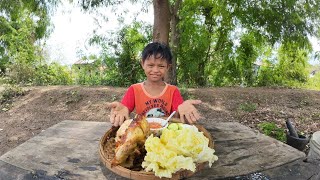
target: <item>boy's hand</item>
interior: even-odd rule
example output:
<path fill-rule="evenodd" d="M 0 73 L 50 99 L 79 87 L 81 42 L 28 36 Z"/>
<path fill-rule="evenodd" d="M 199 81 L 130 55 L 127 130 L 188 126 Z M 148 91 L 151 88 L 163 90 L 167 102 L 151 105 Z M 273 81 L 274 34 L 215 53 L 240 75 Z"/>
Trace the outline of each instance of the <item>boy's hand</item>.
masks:
<path fill-rule="evenodd" d="M 107 107 L 111 109 L 110 120 L 110 121 L 113 125 L 114 126 L 119 126 L 127 119 L 129 119 L 129 112 L 128 108 L 121 103 L 119 102 L 118 102 L 107 103 Z"/>
<path fill-rule="evenodd" d="M 201 102 L 201 100 L 187 100 L 182 103 L 182 104 L 178 106 L 178 110 L 180 117 L 181 122 L 185 123 L 186 122 L 190 123 L 188 124 L 193 124 L 195 122 L 200 119 L 200 115 L 197 110 L 194 106 L 194 105 L 202 103 Z"/>

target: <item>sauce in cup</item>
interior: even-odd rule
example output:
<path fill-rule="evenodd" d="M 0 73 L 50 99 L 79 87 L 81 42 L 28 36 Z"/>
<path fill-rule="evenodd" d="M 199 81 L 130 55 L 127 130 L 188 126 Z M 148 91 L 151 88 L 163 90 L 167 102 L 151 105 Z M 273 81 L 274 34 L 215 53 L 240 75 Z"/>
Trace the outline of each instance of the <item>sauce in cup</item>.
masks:
<path fill-rule="evenodd" d="M 162 128 L 162 125 L 160 123 L 154 122 L 149 122 L 149 126 L 151 129 L 155 129 Z"/>

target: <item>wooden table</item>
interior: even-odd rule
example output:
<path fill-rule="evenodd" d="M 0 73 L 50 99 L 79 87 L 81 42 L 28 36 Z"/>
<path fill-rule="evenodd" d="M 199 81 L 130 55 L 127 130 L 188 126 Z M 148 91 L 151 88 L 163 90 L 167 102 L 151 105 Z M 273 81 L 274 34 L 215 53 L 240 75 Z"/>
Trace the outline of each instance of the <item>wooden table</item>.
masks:
<path fill-rule="evenodd" d="M 125 179 L 107 170 L 100 161 L 98 152 L 99 146 L 99 140 L 110 127 L 110 123 L 100 122 L 74 121 L 65 120 L 49 128 L 48 129 L 0 157 L 0 179 L 25 179 L 29 177 L 52 178 L 79 179 Z M 206 168 L 193 176 L 189 179 L 213 179 L 231 177 L 237 176 L 264 170 L 283 165 L 305 156 L 303 153 L 291 147 L 276 140 L 266 136 L 238 123 L 230 122 L 226 122 L 216 123 L 214 122 L 203 126 L 212 134 L 215 144 L 216 155 L 220 158 L 211 168 Z"/>

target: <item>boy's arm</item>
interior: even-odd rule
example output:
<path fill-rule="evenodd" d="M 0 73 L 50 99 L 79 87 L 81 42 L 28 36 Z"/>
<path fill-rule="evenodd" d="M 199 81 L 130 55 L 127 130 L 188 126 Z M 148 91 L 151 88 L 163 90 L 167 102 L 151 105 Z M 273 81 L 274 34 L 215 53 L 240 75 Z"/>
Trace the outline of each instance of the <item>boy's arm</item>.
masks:
<path fill-rule="evenodd" d="M 180 120 L 184 123 L 186 122 L 190 124 L 192 124 L 201 118 L 201 117 L 198 111 L 195 107 L 194 105 L 202 103 L 201 102 L 201 100 L 187 100 L 182 103 L 182 104 L 178 106 L 178 112 L 180 116 Z"/>
<path fill-rule="evenodd" d="M 121 102 L 113 102 L 108 104 L 108 106 L 111 110 L 110 117 L 110 121 L 113 125 L 114 126 L 120 126 L 125 120 L 129 119 L 129 115 L 133 110 L 135 105 L 134 98 L 134 91 L 132 86 L 130 86 L 124 96 Z"/>
<path fill-rule="evenodd" d="M 177 87 L 173 94 L 172 111 L 177 111 L 177 114 L 176 112 L 175 117 L 179 118 L 180 117 L 181 122 L 185 123 L 186 122 L 190 124 L 192 124 L 196 121 L 200 119 L 200 115 L 194 105 L 199 104 L 202 102 L 199 100 L 189 100 L 183 101 L 183 97 L 182 97 L 180 92 Z"/>
<path fill-rule="evenodd" d="M 119 102 L 111 102 L 113 103 L 109 103 L 108 106 L 111 110 L 110 118 L 110 122 L 114 125 L 112 126 L 119 126 L 127 119 L 129 119 L 129 112 L 128 108 L 121 103 Z"/>

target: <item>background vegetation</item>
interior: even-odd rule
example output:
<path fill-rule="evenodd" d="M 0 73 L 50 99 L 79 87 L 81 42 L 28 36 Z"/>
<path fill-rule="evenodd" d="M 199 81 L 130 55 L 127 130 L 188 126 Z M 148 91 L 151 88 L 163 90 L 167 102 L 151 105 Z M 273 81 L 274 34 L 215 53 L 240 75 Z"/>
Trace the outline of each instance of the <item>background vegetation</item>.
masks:
<path fill-rule="evenodd" d="M 288 0 L 254 1 L 245 0 L 227 1 L 176 0 L 170 1 L 171 15 L 171 23 L 175 18 L 174 29 L 170 34 L 170 46 L 174 54 L 175 71 L 176 73 L 171 82 L 182 87 L 242 86 L 271 86 L 294 87 L 320 90 L 320 73 L 310 76 L 311 71 L 320 72 L 320 66 L 313 66 L 308 63 L 311 58 L 319 62 L 319 52 L 314 52 L 308 37 L 312 36 L 319 38 L 320 8 L 320 1 L 294 1 Z M 141 51 L 146 44 L 152 41 L 152 25 L 146 24 L 142 21 L 136 21 L 129 25 L 125 26 L 118 32 L 101 34 L 95 33 L 90 38 L 90 45 L 99 45 L 102 50 L 99 56 L 81 57 L 82 63 L 68 67 L 48 60 L 43 47 L 47 38 L 52 30 L 50 18 L 60 1 L 45 0 L 17 1 L 12 4 L 8 0 L 0 1 L 0 75 L 2 84 L 6 83 L 24 85 L 68 85 L 72 84 L 126 86 L 144 80 L 144 75 L 139 65 Z M 73 1 L 76 5 L 81 6 L 84 10 L 93 12 L 100 7 L 121 5 L 122 1 L 104 0 L 106 1 Z M 141 4 L 152 3 L 148 1 L 141 1 Z M 140 1 L 131 1 L 135 3 Z"/>

